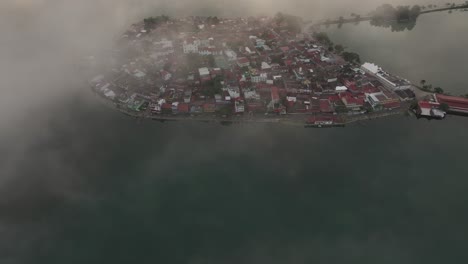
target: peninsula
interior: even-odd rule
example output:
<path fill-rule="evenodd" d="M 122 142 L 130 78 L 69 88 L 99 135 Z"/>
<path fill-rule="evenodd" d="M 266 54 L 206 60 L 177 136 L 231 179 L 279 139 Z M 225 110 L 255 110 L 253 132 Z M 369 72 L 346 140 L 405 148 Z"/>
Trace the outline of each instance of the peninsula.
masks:
<path fill-rule="evenodd" d="M 206 17 L 170 18 L 166 16 L 152 17 L 133 25 L 118 40 L 112 54 L 110 65 L 89 81 L 93 91 L 109 105 L 130 116 L 162 121 L 187 120 L 228 123 L 237 122 L 278 123 L 317 127 L 338 126 L 357 121 L 405 113 L 416 104 L 417 94 L 409 81 L 389 73 L 372 63 L 361 63 L 359 55 L 346 51 L 339 45 L 333 46 L 324 32 L 303 32 L 304 22 L 299 18 L 279 13 L 273 17 L 228 18 Z M 419 106 L 430 108 L 429 112 L 424 110 L 416 113 L 443 119 L 445 112 L 436 97 Z M 419 97 L 427 97 L 425 92 Z"/>

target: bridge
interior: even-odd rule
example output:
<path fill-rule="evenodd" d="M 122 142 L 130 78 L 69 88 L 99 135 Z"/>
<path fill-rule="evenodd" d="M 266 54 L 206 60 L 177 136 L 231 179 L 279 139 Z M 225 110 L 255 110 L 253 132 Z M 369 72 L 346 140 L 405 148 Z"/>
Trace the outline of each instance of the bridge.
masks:
<path fill-rule="evenodd" d="M 359 16 L 352 18 L 344 18 L 333 20 L 322 20 L 315 23 L 314 24 L 311 20 L 304 22 L 307 27 L 308 25 L 315 26 L 329 25 L 340 24 L 353 23 L 372 20 L 373 16 L 366 16 L 362 17 Z M 460 4 L 458 5 L 441 8 L 437 8 L 429 10 L 425 10 L 420 12 L 420 15 L 437 12 L 447 11 L 459 9 L 467 9 L 468 7 L 468 3 L 464 3 L 466 4 Z"/>

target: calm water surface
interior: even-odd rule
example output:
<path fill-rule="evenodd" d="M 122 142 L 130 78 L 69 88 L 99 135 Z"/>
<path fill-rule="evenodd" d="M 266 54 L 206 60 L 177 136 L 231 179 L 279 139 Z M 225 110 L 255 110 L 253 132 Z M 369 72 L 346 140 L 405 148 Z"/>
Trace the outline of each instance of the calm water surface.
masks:
<path fill-rule="evenodd" d="M 399 32 L 392 32 L 391 28 L 387 28 L 371 26 L 369 22 L 362 22 L 358 24 L 346 24 L 341 27 L 331 26 L 326 30 L 334 42 L 343 44 L 350 50 L 360 54 L 362 60 L 376 63 L 385 69 L 400 76 L 408 79 L 417 84 L 423 79 L 432 84 L 443 88 L 454 95 L 468 94 L 468 79 L 466 75 L 468 59 L 468 12 L 456 12 L 450 14 L 445 12 L 423 15 L 419 17 L 416 24 L 412 29 Z"/>
<path fill-rule="evenodd" d="M 320 130 L 258 125 L 224 127 L 216 124 L 137 122 L 98 104 L 85 96 L 67 103 L 63 111 L 49 111 L 47 134 L 38 129 L 35 145 L 21 156 L 17 182 L 7 191 L 9 199 L 1 202 L 1 263 L 93 263 L 393 263 L 463 263 L 468 261 L 468 209 L 467 118 L 452 116 L 443 121 L 418 120 L 407 117 L 396 117 L 358 124 L 340 129 Z M 445 87 L 454 93 L 463 91 L 466 56 L 466 27 L 459 26 L 455 20 L 467 17 L 459 16 L 429 16 L 420 19 L 413 31 L 395 33 L 363 24 L 330 31 L 335 42 L 341 42 L 392 71 L 415 79 L 426 78 Z M 7 158 L 8 148 L 0 151 Z M 442 29 L 454 26 L 452 31 Z"/>

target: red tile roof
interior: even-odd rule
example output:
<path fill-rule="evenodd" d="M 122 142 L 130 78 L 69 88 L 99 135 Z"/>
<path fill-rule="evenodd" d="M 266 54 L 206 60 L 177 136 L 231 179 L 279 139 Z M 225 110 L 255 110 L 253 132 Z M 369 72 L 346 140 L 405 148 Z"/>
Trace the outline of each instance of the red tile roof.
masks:
<path fill-rule="evenodd" d="M 172 104 L 167 103 L 163 103 L 161 106 L 161 109 L 172 109 Z"/>
<path fill-rule="evenodd" d="M 437 107 L 441 104 L 438 103 L 425 101 L 421 101 L 419 102 L 418 103 L 419 107 L 422 108 L 430 108 Z"/>
<path fill-rule="evenodd" d="M 322 99 L 320 101 L 320 111 L 325 113 L 329 113 L 333 112 L 333 110 L 329 101 L 330 100 Z"/>
<path fill-rule="evenodd" d="M 248 63 L 250 62 L 248 58 L 244 57 L 242 57 L 238 59 L 237 62 L 241 64 Z"/>
<path fill-rule="evenodd" d="M 178 106 L 178 111 L 181 113 L 188 113 L 189 111 L 189 105 L 185 103 L 180 103 Z"/>
<path fill-rule="evenodd" d="M 344 103 L 347 105 L 352 105 L 363 106 L 364 104 L 364 98 L 356 97 L 351 94 L 347 92 L 339 94 L 341 99 L 342 99 L 343 103 Z"/>
<path fill-rule="evenodd" d="M 389 109 L 393 109 L 401 107 L 401 103 L 399 102 L 391 102 L 383 104 L 385 108 Z"/>
<path fill-rule="evenodd" d="M 445 103 L 450 106 L 449 107 L 462 109 L 467 110 L 468 110 L 468 98 L 459 97 L 437 94 L 436 97 L 438 102 L 441 103 Z"/>

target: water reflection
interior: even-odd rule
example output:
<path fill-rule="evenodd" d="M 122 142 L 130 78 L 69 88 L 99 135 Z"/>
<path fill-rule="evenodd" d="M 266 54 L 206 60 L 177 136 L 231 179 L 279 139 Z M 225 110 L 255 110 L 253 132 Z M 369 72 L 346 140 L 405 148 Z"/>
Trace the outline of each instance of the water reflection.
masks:
<path fill-rule="evenodd" d="M 413 20 L 408 20 L 403 22 L 393 21 L 376 20 L 372 20 L 370 21 L 370 25 L 377 27 L 390 28 L 392 32 L 401 32 L 406 30 L 411 31 L 416 25 L 417 19 L 411 19 Z"/>

